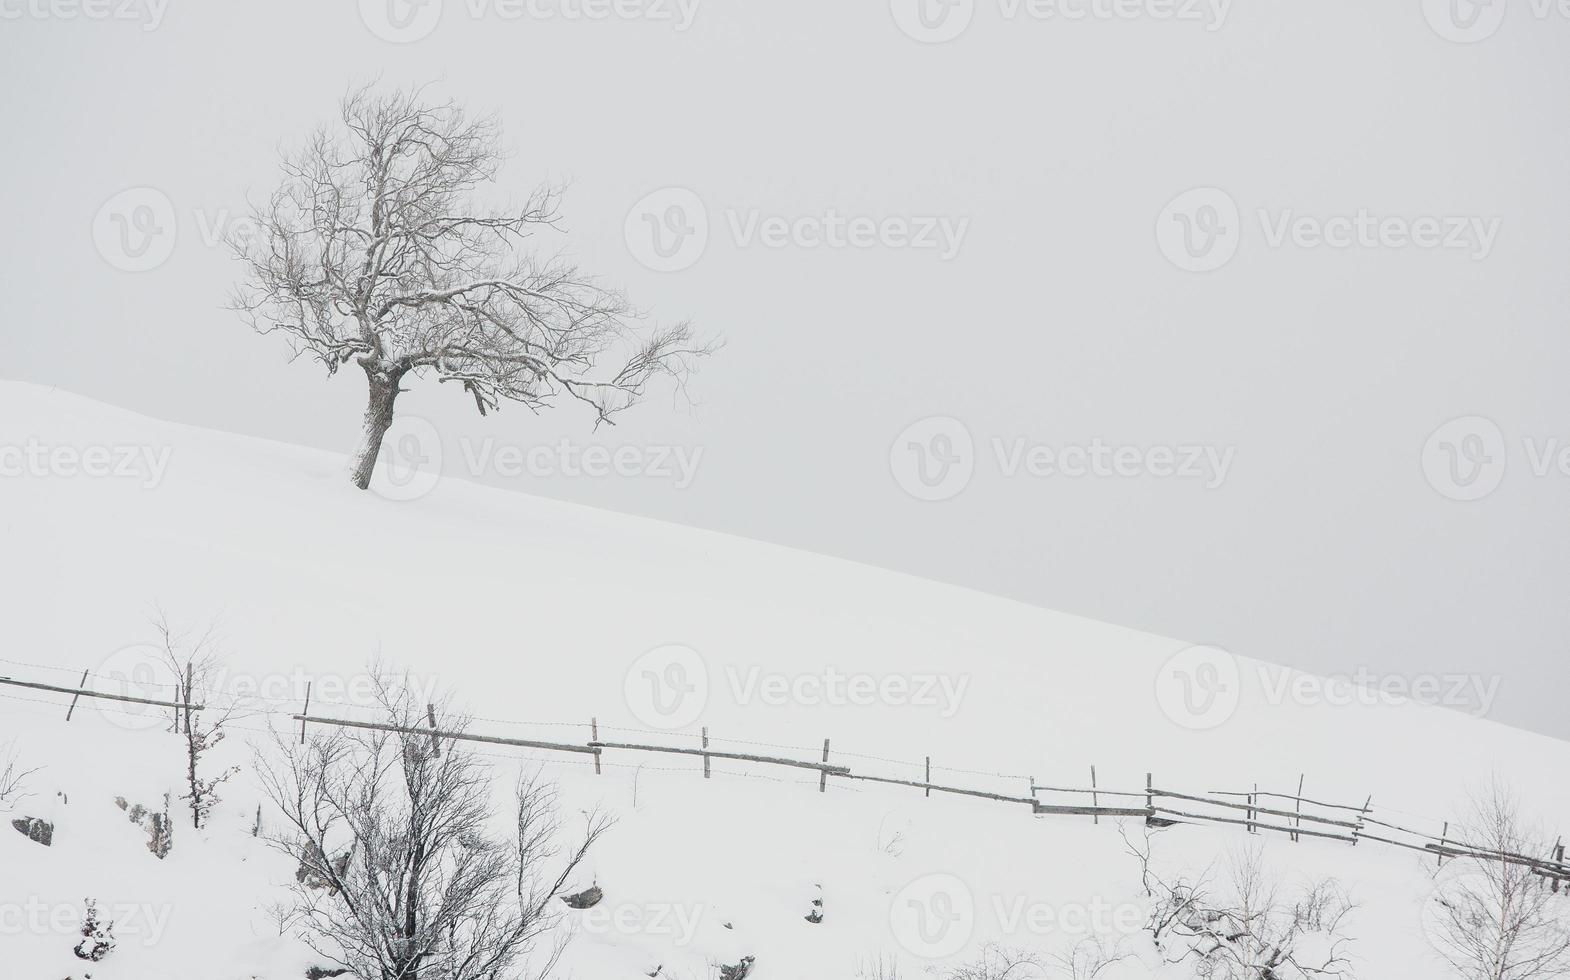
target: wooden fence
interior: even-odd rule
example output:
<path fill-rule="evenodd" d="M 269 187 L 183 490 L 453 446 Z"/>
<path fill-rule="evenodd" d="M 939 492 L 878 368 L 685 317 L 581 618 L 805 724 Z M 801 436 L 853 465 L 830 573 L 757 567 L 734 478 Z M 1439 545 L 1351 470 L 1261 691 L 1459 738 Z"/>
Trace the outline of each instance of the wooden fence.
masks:
<path fill-rule="evenodd" d="M 309 715 L 309 692 L 302 712 L 286 714 L 300 725 L 303 742 L 307 724 L 418 735 L 432 740 L 469 742 L 593 756 L 596 774 L 601 772 L 601 757 L 606 751 L 681 755 L 701 759 L 703 776 L 711 779 L 714 759 L 818 772 L 819 791 L 826 792 L 829 777 L 923 790 L 925 797 L 938 793 L 1027 806 L 1039 817 L 1089 817 L 1098 825 L 1102 819 L 1139 819 L 1152 826 L 1209 825 L 1243 829 L 1248 834 L 1278 833 L 1297 843 L 1305 837 L 1357 846 L 1364 841 L 1431 854 L 1439 864 L 1456 857 L 1526 866 L 1558 892 L 1562 884 L 1570 895 L 1570 864 L 1566 863 L 1562 839 L 1549 857 L 1498 851 L 1450 837 L 1448 822 L 1437 837 L 1375 817 L 1371 796 L 1358 805 L 1325 802 L 1303 796 L 1305 778 L 1300 775 L 1295 794 L 1250 790 L 1185 793 L 1159 787 L 1148 772 L 1143 790 L 1111 789 L 1099 785 L 1095 766 L 1090 767 L 1089 787 L 1046 786 L 1029 779 L 1029 795 L 1021 796 L 933 782 L 931 756 L 924 759 L 924 779 L 904 779 L 853 770 L 850 766 L 831 762 L 831 742 L 824 739 L 821 759 L 803 759 L 713 749 L 707 727 L 701 730 L 697 746 L 663 745 L 600 740 L 598 719 L 589 722 L 590 739 L 584 744 L 437 730 L 435 707 L 428 707 L 426 728 Z M 82 697 L 166 708 L 175 712 L 203 710 L 203 705 L 190 703 L 190 696 L 167 701 L 96 692 L 85 687 L 67 687 L 0 677 L 0 685 L 71 695 L 66 722 Z"/>

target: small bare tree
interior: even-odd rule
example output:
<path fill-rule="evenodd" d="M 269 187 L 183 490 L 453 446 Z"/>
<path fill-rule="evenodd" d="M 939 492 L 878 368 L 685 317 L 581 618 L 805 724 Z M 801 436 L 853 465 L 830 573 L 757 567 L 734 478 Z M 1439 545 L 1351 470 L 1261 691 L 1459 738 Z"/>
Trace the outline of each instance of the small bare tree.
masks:
<path fill-rule="evenodd" d="M 541 187 L 517 207 L 490 210 L 474 203 L 475 190 L 496 180 L 505 155 L 495 117 L 471 118 L 453 102 L 429 102 L 421 90 L 378 92 L 366 86 L 343 99 L 337 126 L 320 130 L 283 163 L 284 181 L 232 245 L 247 272 L 231 304 L 258 332 L 286 334 L 295 352 L 315 357 L 332 373 L 352 359 L 365 373 L 369 387 L 363 439 L 353 461 L 352 479 L 362 490 L 367 487 L 405 379 L 427 375 L 463 386 L 482 415 L 510 400 L 537 410 L 564 394 L 589 405 L 598 425 L 641 399 L 651 381 L 664 374 L 681 387 L 697 359 L 715 348 L 695 340 L 689 323 L 644 330 L 622 294 L 602 288 L 561 255 L 541 255 L 528 248 L 536 231 L 557 227 L 560 187 Z"/>
<path fill-rule="evenodd" d="M 978 957 L 974 960 L 948 970 L 944 975 L 944 980 L 1043 980 L 1046 976 L 1042 955 L 1032 950 L 1008 946 L 997 943 L 987 943 L 982 948 Z"/>
<path fill-rule="evenodd" d="M 1570 918 L 1563 898 L 1549 891 L 1546 880 L 1532 871 L 1528 855 L 1548 853 L 1547 844 L 1524 826 L 1516 798 L 1497 781 L 1476 795 L 1465 827 L 1466 847 L 1497 856 L 1457 859 L 1442 876 L 1430 910 L 1435 927 L 1429 931 L 1440 953 L 1468 980 L 1534 980 L 1570 974 Z"/>
<path fill-rule="evenodd" d="M 282 813 L 285 829 L 269 841 L 299 865 L 292 901 L 279 915 L 319 954 L 363 980 L 513 980 L 558 919 L 557 902 L 589 849 L 610 825 L 604 814 L 590 812 L 582 840 L 562 853 L 556 844 L 558 826 L 554 788 L 536 777 L 518 784 L 509 837 L 493 836 L 491 780 L 485 765 L 459 743 L 417 729 L 426 720 L 406 681 L 381 677 L 377 695 L 388 730 L 338 730 L 317 734 L 302 746 L 280 738 L 282 761 L 261 757 L 257 765 L 265 792 Z M 440 705 L 433 709 L 440 731 L 462 731 L 465 721 Z M 546 970 L 561 950 L 559 943 L 546 950 Z"/>
<path fill-rule="evenodd" d="M 202 828 L 219 801 L 218 788 L 239 772 L 239 767 L 230 767 L 216 774 L 205 772 L 204 759 L 225 737 L 225 727 L 238 713 L 238 702 L 226 697 L 219 688 L 223 678 L 223 667 L 213 626 L 200 633 L 179 631 L 172 627 L 166 615 L 160 610 L 153 621 L 165 663 L 176 676 L 186 705 L 203 702 L 202 710 L 187 708 L 176 717 L 175 731 L 182 735 L 187 758 L 186 793 L 180 798 L 188 804 L 194 828 Z"/>
<path fill-rule="evenodd" d="M 20 764 L 18 750 L 13 742 L 0 745 L 0 810 L 9 811 L 29 795 L 26 791 L 26 780 L 39 769 L 23 769 Z"/>

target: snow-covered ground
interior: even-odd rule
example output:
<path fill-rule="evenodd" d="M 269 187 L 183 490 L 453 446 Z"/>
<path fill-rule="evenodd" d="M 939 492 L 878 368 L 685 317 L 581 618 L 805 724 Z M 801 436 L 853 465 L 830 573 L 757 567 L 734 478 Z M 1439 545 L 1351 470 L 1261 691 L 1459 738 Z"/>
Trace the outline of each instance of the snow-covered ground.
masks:
<path fill-rule="evenodd" d="M 831 739 L 831 761 L 868 773 L 917 780 L 929 755 L 935 781 L 1025 797 L 1030 783 L 1086 786 L 1092 764 L 1103 788 L 1142 789 L 1146 777 L 1186 791 L 1270 788 L 1355 804 L 1370 796 L 1384 817 L 1438 831 L 1475 785 L 1496 776 L 1516 788 L 1530 814 L 1563 813 L 1570 795 L 1554 778 L 1570 755 L 1564 744 L 1447 710 L 1364 695 L 1171 640 L 789 549 L 443 480 L 412 501 L 352 490 L 338 456 L 138 417 L 58 390 L 0 383 L 0 481 L 1 676 L 72 687 L 83 673 L 160 684 L 147 649 L 155 604 L 179 623 L 218 622 L 231 686 L 261 695 L 222 752 L 236 765 L 313 692 L 313 713 L 360 717 L 366 665 L 378 657 L 454 694 L 485 734 L 583 743 L 593 717 L 605 738 L 693 745 L 706 726 L 717 749 L 813 759 Z M 722 761 L 707 782 L 695 757 L 607 753 L 600 776 L 586 757 L 484 746 L 502 787 L 535 765 L 562 784 L 565 817 L 601 805 L 619 819 L 584 872 L 606 892 L 595 913 L 569 913 L 563 927 L 575 934 L 557 975 L 587 980 L 715 978 L 716 965 L 756 956 L 756 980 L 901 975 L 965 961 L 993 939 L 1054 953 L 1072 940 L 1065 918 L 1126 929 L 1139 918 L 1139 874 L 1111 820 L 1032 816 L 1028 807 L 834 779 L 820 795 L 815 773 Z M 215 980 L 299 977 L 315 959 L 268 915 L 294 869 L 250 836 L 261 793 L 243 772 L 205 831 L 177 824 L 173 853 L 160 862 L 114 799 L 153 805 L 182 778 L 182 747 L 155 715 L 82 702 L 69 723 L 59 694 L 0 687 L 0 742 L 16 738 L 25 765 L 41 767 L 16 813 L 56 823 L 48 849 L 0 826 L 0 976 L 22 980 Z M 1176 827 L 1157 837 L 1160 861 L 1198 869 L 1242 844 L 1257 843 L 1285 880 L 1334 875 L 1360 905 L 1352 932 L 1361 977 L 1447 976 L 1422 928 L 1432 861 L 1397 849 L 1253 837 L 1223 829 Z M 119 949 L 97 965 L 72 958 L 76 916 L 89 895 L 118 918 Z M 959 926 L 925 933 L 900 911 L 937 893 Z M 1105 980 L 1189 976 L 1133 959 L 1103 973 Z M 1468 685 L 1485 701 L 1491 678 L 1384 679 Z M 804 918 L 821 896 L 824 922 Z"/>

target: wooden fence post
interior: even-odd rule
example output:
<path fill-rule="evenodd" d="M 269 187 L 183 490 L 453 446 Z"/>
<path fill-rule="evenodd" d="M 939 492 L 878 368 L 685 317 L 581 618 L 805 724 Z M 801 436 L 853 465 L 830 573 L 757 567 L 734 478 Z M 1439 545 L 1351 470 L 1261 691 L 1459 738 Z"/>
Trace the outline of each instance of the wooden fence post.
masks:
<path fill-rule="evenodd" d="M 1439 850 L 1437 858 L 1437 862 L 1438 866 L 1442 867 L 1444 856 L 1444 850 L 1448 833 L 1448 821 L 1444 823 L 1440 839 Z"/>
<path fill-rule="evenodd" d="M 925 759 L 925 776 L 924 780 L 925 786 L 925 797 L 930 799 L 931 793 L 932 771 L 930 754 Z"/>
<path fill-rule="evenodd" d="M 306 738 L 306 722 L 305 718 L 309 715 L 309 709 L 312 687 L 312 682 L 308 680 L 304 701 L 304 705 L 301 716 L 300 739 L 300 744 L 304 745 Z"/>
<path fill-rule="evenodd" d="M 1096 767 L 1092 764 L 1090 768 L 1092 795 L 1092 806 L 1099 809 L 1099 795 L 1096 791 L 1098 787 L 1097 782 Z M 1093 823 L 1099 826 L 1099 814 L 1093 814 Z"/>
<path fill-rule="evenodd" d="M 1359 814 L 1357 827 L 1352 830 L 1352 847 L 1357 845 L 1359 836 L 1365 827 L 1365 822 L 1367 815 L 1370 811 L 1371 798 L 1371 794 L 1365 799 L 1365 803 Z"/>
<path fill-rule="evenodd" d="M 1155 812 L 1154 808 L 1153 777 L 1151 773 L 1147 771 L 1146 778 L 1146 795 L 1147 823 L 1154 818 Z"/>
<path fill-rule="evenodd" d="M 598 743 L 599 739 L 597 717 L 591 718 L 591 742 Z M 601 753 L 596 747 L 594 762 L 595 774 L 598 775 L 602 774 L 601 763 Z"/>
<path fill-rule="evenodd" d="M 1295 821 L 1295 829 L 1291 837 L 1292 842 L 1300 842 L 1300 835 L 1295 831 L 1301 828 L 1302 818 L 1302 793 L 1304 788 L 1305 774 L 1300 774 L 1300 778 L 1295 805 L 1296 816 Z"/>
<path fill-rule="evenodd" d="M 72 698 L 65 720 L 69 722 L 80 697 L 80 690 Z M 84 670 L 81 680 L 79 683 L 79 688 L 85 689 L 87 680 L 89 675 L 90 670 Z"/>
<path fill-rule="evenodd" d="M 709 739 L 708 729 L 705 725 L 702 729 L 702 746 L 705 751 L 703 758 L 703 770 L 705 779 L 711 778 L 711 759 L 707 752 L 710 744 Z"/>
<path fill-rule="evenodd" d="M 436 758 L 441 758 L 439 738 L 436 732 L 438 731 L 434 708 L 434 704 L 427 704 L 427 717 L 431 731 L 431 742 L 433 754 Z"/>
<path fill-rule="evenodd" d="M 825 765 L 829 762 L 830 750 L 830 740 L 825 738 L 824 743 L 822 760 Z M 820 793 L 826 792 L 827 774 L 827 770 L 820 770 Z"/>

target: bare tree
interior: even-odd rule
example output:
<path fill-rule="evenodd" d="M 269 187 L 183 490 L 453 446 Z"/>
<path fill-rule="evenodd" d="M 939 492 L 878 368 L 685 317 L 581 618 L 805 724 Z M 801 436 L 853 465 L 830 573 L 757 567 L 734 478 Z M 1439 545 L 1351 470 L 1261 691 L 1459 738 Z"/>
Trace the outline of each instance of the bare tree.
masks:
<path fill-rule="evenodd" d="M 508 838 L 490 833 L 493 814 L 490 775 L 485 765 L 459 743 L 416 730 L 424 719 L 406 681 L 381 677 L 378 696 L 385 721 L 397 731 L 339 729 L 314 735 L 304 746 L 281 740 L 282 761 L 259 757 L 258 768 L 266 794 L 281 811 L 286 829 L 269 840 L 299 864 L 293 901 L 280 915 L 319 954 L 364 980 L 496 980 L 515 977 L 558 920 L 557 901 L 593 843 L 610 827 L 607 817 L 589 812 L 584 837 L 564 852 L 556 846 L 558 826 L 555 788 L 535 777 L 518 783 Z M 432 709 L 440 731 L 461 731 L 466 723 L 442 705 Z M 546 969 L 557 959 L 559 944 L 546 950 Z"/>
<path fill-rule="evenodd" d="M 223 674 L 223 666 L 217 646 L 215 629 L 210 626 L 200 634 L 179 631 L 172 627 L 166 615 L 159 611 L 154 621 L 165 663 L 174 672 L 188 706 L 199 701 L 204 702 L 201 711 L 188 707 L 176 717 L 174 730 L 183 736 L 187 760 L 187 792 L 180 798 L 187 802 L 195 829 L 204 826 L 213 808 L 220 802 L 218 788 L 239 772 L 238 767 L 230 767 L 216 774 L 205 773 L 204 759 L 225 737 L 225 726 L 238 714 L 238 702 L 227 698 L 219 689 Z"/>
<path fill-rule="evenodd" d="M 39 769 L 21 769 L 18 751 L 13 742 L 0 746 L 0 809 L 9 810 L 28 796 L 25 789 L 26 780 Z"/>
<path fill-rule="evenodd" d="M 1470 815 L 1464 826 L 1467 848 L 1494 857 L 1465 857 L 1454 861 L 1438 885 L 1430 910 L 1434 926 L 1429 933 L 1442 955 L 1468 980 L 1527 980 L 1570 974 L 1570 920 L 1561 897 L 1553 894 L 1528 863 L 1530 854 L 1548 852 L 1547 844 L 1523 826 L 1517 800 L 1497 781 L 1474 797 Z"/>
<path fill-rule="evenodd" d="M 381 92 L 365 86 L 344 97 L 337 126 L 320 130 L 283 162 L 283 183 L 254 214 L 254 225 L 230 241 L 247 272 L 231 304 L 258 332 L 286 334 L 295 352 L 319 359 L 331 373 L 352 360 L 364 371 L 370 387 L 362 442 L 353 462 L 352 479 L 366 489 L 405 379 L 427 375 L 463 386 L 482 415 L 510 400 L 538 411 L 564 394 L 591 407 L 598 425 L 641 399 L 653 379 L 667 375 L 681 388 L 696 359 L 713 351 L 715 345 L 697 341 L 688 322 L 645 330 L 621 293 L 601 287 L 561 254 L 542 255 L 529 247 L 536 232 L 557 228 L 561 187 L 538 187 L 520 206 L 486 209 L 473 201 L 477 188 L 495 181 L 505 157 L 496 117 L 471 118 L 455 103 L 428 101 L 421 89 Z"/>

